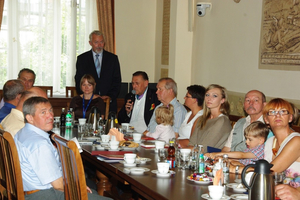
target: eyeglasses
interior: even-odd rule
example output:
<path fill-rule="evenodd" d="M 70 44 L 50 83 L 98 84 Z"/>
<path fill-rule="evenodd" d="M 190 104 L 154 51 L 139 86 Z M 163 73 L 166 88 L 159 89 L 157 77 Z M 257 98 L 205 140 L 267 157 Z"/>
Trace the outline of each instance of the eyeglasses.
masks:
<path fill-rule="evenodd" d="M 289 111 L 285 109 L 282 110 L 277 111 L 275 110 L 269 110 L 267 114 L 269 116 L 276 116 L 278 114 L 282 115 L 281 116 L 290 114 L 289 113 Z"/>

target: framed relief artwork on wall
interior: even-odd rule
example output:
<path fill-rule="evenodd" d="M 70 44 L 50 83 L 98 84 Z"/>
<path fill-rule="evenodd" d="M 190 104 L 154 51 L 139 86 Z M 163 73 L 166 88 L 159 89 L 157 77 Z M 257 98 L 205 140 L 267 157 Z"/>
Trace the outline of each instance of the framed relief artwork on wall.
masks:
<path fill-rule="evenodd" d="M 300 71 L 300 7 L 299 0 L 263 0 L 261 31 L 260 45 L 259 64 L 259 69 L 289 70 Z"/>

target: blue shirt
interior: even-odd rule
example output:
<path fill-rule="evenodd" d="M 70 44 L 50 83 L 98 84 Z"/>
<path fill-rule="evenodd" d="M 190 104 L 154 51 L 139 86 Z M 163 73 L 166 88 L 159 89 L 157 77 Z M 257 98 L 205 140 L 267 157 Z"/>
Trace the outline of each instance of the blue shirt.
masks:
<path fill-rule="evenodd" d="M 11 109 L 16 107 L 16 106 L 6 102 L 5 101 L 4 105 L 0 110 L 0 123 L 11 111 Z"/>
<path fill-rule="evenodd" d="M 16 144 L 20 162 L 22 175 L 24 191 L 29 191 L 38 189 L 41 190 L 48 189 L 52 187 L 51 182 L 58 179 L 58 178 L 62 177 L 62 172 L 61 165 L 58 152 L 51 142 L 48 133 L 28 123 L 26 123 L 24 128 L 23 128 L 15 135 L 14 140 Z"/>
<path fill-rule="evenodd" d="M 177 99 L 176 97 L 169 103 L 173 105 L 174 109 L 174 122 L 172 127 L 173 127 L 174 132 L 179 133 L 179 129 L 181 125 L 185 118 L 187 111 L 183 105 L 177 101 Z M 155 112 L 158 107 L 163 106 L 162 102 L 161 104 L 156 107 L 154 111 L 149 124 L 147 130 L 148 131 L 152 133 L 155 132 L 155 129 L 157 125 L 156 120 Z"/>

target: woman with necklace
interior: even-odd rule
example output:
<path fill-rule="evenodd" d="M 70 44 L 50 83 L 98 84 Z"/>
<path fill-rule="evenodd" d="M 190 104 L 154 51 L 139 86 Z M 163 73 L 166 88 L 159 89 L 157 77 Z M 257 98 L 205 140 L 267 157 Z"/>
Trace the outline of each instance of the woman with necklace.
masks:
<path fill-rule="evenodd" d="M 292 186 L 296 188 L 300 187 L 300 134 L 296 132 L 290 128 L 289 123 L 293 121 L 294 110 L 290 103 L 280 98 L 276 98 L 271 100 L 265 107 L 263 111 L 264 119 L 267 125 L 269 124 L 274 136 L 268 139 L 265 145 L 265 159 L 269 162 L 273 164 L 272 171 L 277 172 L 285 172 L 285 178 L 284 183 Z"/>
<path fill-rule="evenodd" d="M 101 114 L 101 117 L 104 118 L 105 109 L 105 105 L 104 102 L 100 96 L 96 94 L 94 94 L 94 91 L 96 87 L 96 83 L 93 77 L 94 76 L 88 75 L 90 74 L 85 74 L 81 79 L 80 85 L 82 90 L 83 94 L 77 96 L 72 98 L 70 105 L 70 108 L 73 108 L 76 120 L 79 118 L 84 118 L 88 119 L 92 107 L 97 107 Z"/>
<path fill-rule="evenodd" d="M 188 147 L 191 148 L 196 144 L 203 145 L 204 149 L 204 153 L 207 152 L 207 146 L 210 146 L 216 148 L 222 149 L 226 142 L 232 128 L 230 121 L 227 115 L 229 114 L 229 105 L 228 100 L 227 93 L 225 88 L 219 85 L 215 84 L 211 84 L 206 90 L 203 108 L 203 115 L 199 119 L 197 123 L 196 127 L 189 141 Z"/>

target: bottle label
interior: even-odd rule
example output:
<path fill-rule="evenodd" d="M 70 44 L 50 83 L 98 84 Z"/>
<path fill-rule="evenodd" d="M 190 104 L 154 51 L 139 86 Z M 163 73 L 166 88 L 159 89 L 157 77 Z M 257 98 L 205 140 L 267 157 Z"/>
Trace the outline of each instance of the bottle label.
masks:
<path fill-rule="evenodd" d="M 169 164 L 169 169 L 171 169 L 175 168 L 175 160 L 167 160 L 167 161 Z"/>
<path fill-rule="evenodd" d="M 204 173 L 205 171 L 205 163 L 204 162 L 200 162 L 199 165 L 199 173 Z"/>

